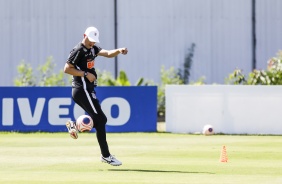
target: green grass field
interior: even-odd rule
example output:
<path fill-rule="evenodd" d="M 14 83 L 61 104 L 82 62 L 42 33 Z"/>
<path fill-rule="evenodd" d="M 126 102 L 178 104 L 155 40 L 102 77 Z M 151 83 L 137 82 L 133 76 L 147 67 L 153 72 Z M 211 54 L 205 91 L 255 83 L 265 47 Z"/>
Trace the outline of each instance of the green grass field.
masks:
<path fill-rule="evenodd" d="M 83 183 L 116 184 L 158 184 L 219 183 L 241 183 L 266 183 L 264 184 L 282 183 L 282 136 L 246 136 L 216 135 L 210 136 L 181 134 L 159 133 L 108 133 L 108 141 L 112 154 L 116 155 L 124 164 L 119 167 L 114 167 L 104 163 L 101 163 L 99 159 L 100 153 L 95 134 L 93 133 L 79 134 L 79 140 L 72 140 L 67 133 L 0 133 L 0 184 L 21 183 L 31 184 L 38 183 L 68 183 L 79 184 Z M 222 145 L 226 145 L 229 162 L 225 163 L 219 162 Z"/>

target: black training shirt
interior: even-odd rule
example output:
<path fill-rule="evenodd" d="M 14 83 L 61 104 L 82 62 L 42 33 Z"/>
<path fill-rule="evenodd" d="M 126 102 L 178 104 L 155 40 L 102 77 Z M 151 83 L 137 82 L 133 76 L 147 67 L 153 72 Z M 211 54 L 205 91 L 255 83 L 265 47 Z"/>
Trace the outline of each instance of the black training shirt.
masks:
<path fill-rule="evenodd" d="M 74 47 L 70 53 L 69 58 L 68 56 L 67 62 L 75 66 L 76 69 L 94 74 L 97 79 L 97 74 L 94 67 L 95 63 L 95 57 L 96 59 L 98 53 L 103 49 L 95 45 L 92 48 L 88 49 L 81 43 L 80 43 Z M 72 87 L 73 87 L 77 88 L 86 86 L 87 89 L 91 90 L 95 87 L 94 82 L 91 83 L 86 77 L 74 76 L 73 75 L 72 83 Z"/>

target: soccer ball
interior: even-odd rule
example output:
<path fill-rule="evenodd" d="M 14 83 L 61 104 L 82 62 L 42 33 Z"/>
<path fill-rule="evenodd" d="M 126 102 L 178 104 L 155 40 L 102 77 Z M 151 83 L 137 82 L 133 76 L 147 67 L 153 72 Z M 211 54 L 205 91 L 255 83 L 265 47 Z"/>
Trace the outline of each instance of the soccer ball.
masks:
<path fill-rule="evenodd" d="M 83 132 L 88 132 L 92 130 L 94 123 L 93 125 L 93 121 L 92 118 L 88 115 L 82 115 L 78 117 L 76 121 L 76 126 L 78 130 L 78 131 Z"/>
<path fill-rule="evenodd" d="M 203 134 L 206 135 L 213 135 L 214 134 L 214 130 L 212 126 L 213 125 L 205 125 L 203 129 Z"/>

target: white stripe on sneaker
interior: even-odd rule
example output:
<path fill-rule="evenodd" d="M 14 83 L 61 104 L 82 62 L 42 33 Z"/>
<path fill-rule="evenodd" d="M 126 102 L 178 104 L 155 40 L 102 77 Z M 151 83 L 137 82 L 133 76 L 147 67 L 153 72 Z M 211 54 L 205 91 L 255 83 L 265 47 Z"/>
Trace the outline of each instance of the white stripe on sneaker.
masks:
<path fill-rule="evenodd" d="M 121 164 L 123 163 L 118 160 L 112 155 L 108 156 L 110 157 L 105 157 L 101 156 L 101 161 L 105 163 L 107 163 L 113 166 L 118 166 L 123 165 Z"/>

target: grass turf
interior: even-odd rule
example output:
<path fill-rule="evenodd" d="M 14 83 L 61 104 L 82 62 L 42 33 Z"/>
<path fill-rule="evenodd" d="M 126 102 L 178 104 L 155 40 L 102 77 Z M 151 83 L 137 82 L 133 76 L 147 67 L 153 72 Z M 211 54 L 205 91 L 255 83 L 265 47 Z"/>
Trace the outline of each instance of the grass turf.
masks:
<path fill-rule="evenodd" d="M 95 133 L 91 133 L 79 134 L 79 140 L 72 140 L 67 133 L 0 133 L 0 183 L 6 183 L 11 184 L 16 183 L 21 184 L 26 183 L 30 184 L 41 183 L 68 183 L 131 184 L 166 184 L 213 183 L 282 183 L 282 136 L 252 136 L 218 135 L 209 136 L 181 134 L 159 133 L 108 133 L 108 141 L 111 152 L 124 163 L 119 167 L 114 167 L 104 163 L 101 163 L 99 159 L 100 153 L 96 138 Z M 226 146 L 229 161 L 226 163 L 219 162 L 222 145 Z"/>

